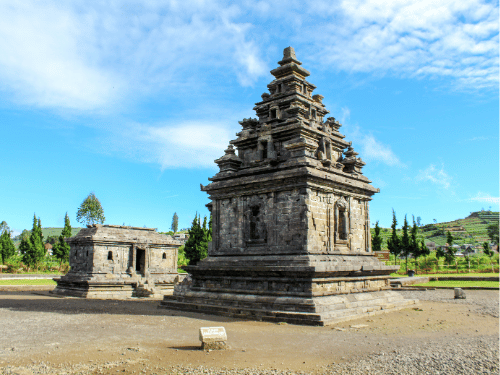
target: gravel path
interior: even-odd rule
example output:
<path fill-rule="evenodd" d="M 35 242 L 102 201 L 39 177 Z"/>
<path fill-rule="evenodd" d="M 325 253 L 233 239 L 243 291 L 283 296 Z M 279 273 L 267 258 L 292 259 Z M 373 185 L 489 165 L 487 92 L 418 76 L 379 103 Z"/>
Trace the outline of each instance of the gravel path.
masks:
<path fill-rule="evenodd" d="M 362 360 L 345 363 L 335 364 L 320 369 L 315 373 L 326 374 L 349 374 L 356 375 L 381 374 L 394 375 L 443 374 L 499 374 L 499 354 L 498 339 L 490 338 L 463 339 L 456 343 L 442 343 L 438 342 L 430 343 L 424 347 L 417 347 L 403 348 L 396 351 L 369 356 Z M 91 365 L 81 364 L 65 367 L 51 367 L 44 364 L 33 365 L 22 368 L 4 368 L 1 374 L 99 374 L 115 372 L 127 372 L 121 368 L 128 365 L 127 361 L 111 362 L 100 365 Z M 224 375 L 228 374 L 247 375 L 274 375 L 311 374 L 306 372 L 283 371 L 272 369 L 247 368 L 243 369 L 225 369 L 205 367 L 187 367 L 183 366 L 165 367 L 148 366 L 145 362 L 142 373 L 153 374 L 163 374 Z"/>
<path fill-rule="evenodd" d="M 153 362 L 153 355 L 147 357 L 149 353 L 157 353 L 151 348 L 137 350 L 136 357 L 104 357 L 98 360 L 92 355 L 85 360 L 52 362 L 35 360 L 20 366 L 9 365 L 9 360 L 0 370 L 0 374 L 83 374 L 115 374 L 119 373 L 154 374 L 204 374 L 208 375 L 225 374 L 255 375 L 330 374 L 386 374 L 390 375 L 449 374 L 499 374 L 499 336 L 497 331 L 474 333 L 476 326 L 469 319 L 475 322 L 494 322 L 489 326 L 499 328 L 494 319 L 499 317 L 499 302 L 498 293 L 476 290 L 466 291 L 467 300 L 455 300 L 453 290 L 400 291 L 407 298 L 416 298 L 423 302 L 430 301 L 421 313 L 409 311 L 403 314 L 387 316 L 389 320 L 397 319 L 396 325 L 397 333 L 380 333 L 383 328 L 384 316 L 368 321 L 370 325 L 376 325 L 375 329 L 364 334 L 346 328 L 340 332 L 328 327 L 318 328 L 315 343 L 320 343 L 320 337 L 330 332 L 335 333 L 336 341 L 344 337 L 349 346 L 359 346 L 371 340 L 366 352 L 355 354 L 350 348 L 345 357 L 330 360 L 328 365 L 307 370 L 291 370 L 277 369 L 270 365 L 257 366 L 261 361 L 240 365 L 229 365 L 232 361 L 218 361 L 218 367 L 211 367 L 215 362 L 199 365 L 188 365 L 191 360 L 174 365 L 170 356 Z M 36 310 L 26 308 L 37 327 L 42 330 L 44 336 L 49 334 L 45 314 L 57 314 L 60 324 L 72 315 L 61 314 L 63 310 L 81 319 L 96 317 L 102 322 L 106 316 L 117 324 L 115 331 L 123 330 L 116 319 L 120 319 L 127 324 L 141 324 L 141 319 L 170 319 L 171 324 L 178 324 L 180 332 L 187 330 L 188 321 L 182 316 L 164 318 L 157 309 L 151 310 L 149 316 L 139 315 L 150 310 L 149 303 L 128 303 L 111 301 L 105 302 L 60 299 L 55 310 L 50 300 L 35 300 L 40 307 Z M 441 332 L 439 322 L 433 322 L 436 332 L 430 335 L 426 330 L 403 331 L 412 325 L 416 327 L 415 319 L 420 316 L 427 322 L 427 317 L 440 308 L 443 319 L 449 319 L 445 315 L 455 311 L 454 319 L 465 318 L 449 328 L 445 323 Z M 249 335 L 252 329 L 262 330 L 267 329 L 268 334 L 292 331 L 299 341 L 305 339 L 312 328 L 270 325 L 255 323 L 243 323 L 231 323 L 250 331 L 244 334 Z M 16 315 L 24 312 L 19 309 L 27 303 L 23 299 L 14 301 L 4 308 L 4 314 L 16 307 Z M 461 331 L 456 328 L 469 321 L 470 330 Z M 78 339 L 67 339 L 69 344 L 78 347 Z M 284 341 L 280 350 L 284 351 L 292 345 Z M 207 358 L 221 355 L 217 352 L 207 353 Z M 198 325 L 192 316 L 192 328 Z M 141 331 L 149 328 L 142 322 Z M 157 323 L 151 322 L 152 328 L 157 327 Z M 127 315 L 118 315 L 126 309 Z M 372 342 L 375 336 L 379 342 Z M 9 334 L 8 328 L 3 334 Z"/>
<path fill-rule="evenodd" d="M 488 315 L 498 318 L 499 316 L 499 305 L 498 292 L 496 293 L 498 298 L 491 298 L 491 292 L 482 290 L 464 290 L 467 299 L 454 299 L 454 289 L 447 289 L 423 290 L 401 291 L 400 292 L 406 299 L 418 299 L 422 301 L 429 301 L 471 305 L 475 311 L 481 314 Z"/>

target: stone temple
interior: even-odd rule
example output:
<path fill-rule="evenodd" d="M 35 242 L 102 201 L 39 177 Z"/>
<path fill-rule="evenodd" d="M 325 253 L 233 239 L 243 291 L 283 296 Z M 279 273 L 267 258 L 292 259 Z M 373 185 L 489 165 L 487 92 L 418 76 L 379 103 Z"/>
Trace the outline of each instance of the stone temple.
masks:
<path fill-rule="evenodd" d="M 275 78 L 254 108 L 259 119 L 248 118 L 240 122 L 242 128 L 220 159 L 215 160 L 221 170 L 201 189 L 209 194 L 211 202 L 207 205 L 212 215 L 213 238 L 208 250 L 208 257 L 194 266 L 185 267 L 191 277 L 176 287 L 173 296 L 166 296 L 160 307 L 260 320 L 313 325 L 323 325 L 403 308 L 418 301 L 404 299 L 399 293 L 390 290 L 389 275 L 400 266 L 387 266 L 376 258 L 371 249 L 369 203 L 373 195 L 379 192 L 361 172 L 365 164 L 339 131 L 341 124 L 332 117 L 324 118 L 329 112 L 322 103 L 323 95 L 312 95 L 316 87 L 306 79 L 310 74 L 296 57 L 294 49 L 288 46 L 278 67 L 270 72 Z"/>
<path fill-rule="evenodd" d="M 178 282 L 181 277 L 177 271 L 178 248 L 181 244 L 169 236 L 157 233 L 155 229 L 124 226 L 93 224 L 83 229 L 75 236 L 67 240 L 71 247 L 69 261 L 71 267 L 69 272 L 60 278 L 56 278 L 57 286 L 52 293 L 59 295 L 103 299 L 119 299 L 131 297 L 146 297 L 161 298 L 165 295 L 173 293 L 174 284 Z"/>

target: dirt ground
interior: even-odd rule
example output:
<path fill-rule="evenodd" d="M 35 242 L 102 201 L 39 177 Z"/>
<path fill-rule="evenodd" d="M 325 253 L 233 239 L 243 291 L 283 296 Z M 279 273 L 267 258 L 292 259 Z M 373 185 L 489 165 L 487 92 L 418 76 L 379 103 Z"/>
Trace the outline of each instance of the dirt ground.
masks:
<path fill-rule="evenodd" d="M 467 303 L 453 303 L 453 290 L 449 290 L 449 300 L 439 302 L 424 300 L 419 305 L 396 312 L 324 327 L 310 327 L 239 320 L 202 314 L 177 312 L 157 308 L 159 301 L 133 300 L 119 301 L 53 297 L 45 291 L 5 291 L 0 291 L 0 373 L 7 373 L 6 366 L 22 367 L 43 363 L 51 366 L 99 368 L 99 373 L 135 372 L 160 373 L 171 366 L 206 366 L 218 368 L 256 368 L 301 371 L 320 374 L 324 367 L 336 362 L 355 361 L 370 355 L 390 352 L 405 347 L 425 346 L 429 342 L 453 342 L 465 337 L 499 337 L 499 320 L 476 305 Z M 205 352 L 200 350 L 199 327 L 224 325 L 228 338 L 229 350 Z M 476 290 L 466 293 L 498 304 L 499 292 Z M 361 324 L 368 326 L 361 328 L 350 327 Z"/>

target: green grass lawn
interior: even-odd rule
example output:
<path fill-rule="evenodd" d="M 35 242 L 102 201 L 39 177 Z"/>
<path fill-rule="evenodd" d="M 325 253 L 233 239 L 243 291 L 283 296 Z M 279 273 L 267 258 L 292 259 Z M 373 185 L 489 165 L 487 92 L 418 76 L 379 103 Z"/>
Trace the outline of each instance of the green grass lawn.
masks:
<path fill-rule="evenodd" d="M 0 285 L 56 285 L 55 281 L 51 279 L 36 279 L 32 280 L 30 279 L 16 279 L 14 280 L 0 280 Z"/>
<path fill-rule="evenodd" d="M 414 284 L 414 286 L 433 287 L 452 287 L 456 288 L 469 287 L 494 287 L 499 288 L 499 282 L 491 281 L 457 281 L 452 280 L 448 281 L 431 281 L 427 283 Z"/>
<path fill-rule="evenodd" d="M 491 273 L 462 273 L 456 274 L 458 273 L 440 274 L 416 274 L 415 277 L 420 277 L 418 276 L 427 277 L 499 277 L 500 273 L 493 273 L 489 272 Z M 408 275 L 402 275 L 395 273 L 393 273 L 389 276 L 398 277 L 408 277 Z"/>
<path fill-rule="evenodd" d="M 15 274 L 16 276 L 29 275 L 62 275 L 66 274 L 61 272 L 55 271 L 30 271 L 28 272 L 20 272 Z M 4 273 L 2 274 L 7 274 L 12 275 L 13 273 L 2 272 Z"/>

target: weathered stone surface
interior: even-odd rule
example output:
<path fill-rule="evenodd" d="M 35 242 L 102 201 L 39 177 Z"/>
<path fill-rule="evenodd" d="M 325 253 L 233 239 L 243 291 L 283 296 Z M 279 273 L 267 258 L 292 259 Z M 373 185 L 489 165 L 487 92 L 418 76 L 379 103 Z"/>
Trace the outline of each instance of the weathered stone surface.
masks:
<path fill-rule="evenodd" d="M 177 273 L 177 253 L 180 242 L 174 240 L 169 236 L 157 233 L 155 229 L 109 225 L 93 225 L 83 229 L 74 237 L 67 240 L 71 247 L 70 254 L 70 271 L 64 276 L 55 279 L 58 285 L 54 290 L 54 294 L 89 298 L 106 299 L 114 299 L 130 297 L 152 297 L 161 298 L 166 294 L 172 294 L 174 286 L 182 277 Z"/>
<path fill-rule="evenodd" d="M 208 351 L 209 350 L 223 350 L 227 348 L 227 345 L 225 341 L 214 341 L 210 342 L 203 342 L 202 345 L 202 350 Z"/>
<path fill-rule="evenodd" d="M 457 299 L 466 299 L 466 295 L 464 290 L 460 288 L 454 288 L 454 298 Z"/>
<path fill-rule="evenodd" d="M 202 350 L 220 350 L 226 348 L 227 335 L 224 327 L 201 327 L 199 333 L 199 338 L 202 343 Z"/>
<path fill-rule="evenodd" d="M 365 164 L 339 131 L 341 124 L 331 116 L 324 121 L 327 112 L 320 95 L 311 95 L 316 87 L 305 79 L 311 74 L 301 66 L 292 47 L 287 47 L 277 69 L 271 71 L 275 78 L 254 108 L 259 119 L 243 119 L 240 123 L 243 128 L 225 151 L 225 155 L 215 161 L 221 170 L 201 189 L 209 194 L 211 201 L 207 206 L 212 213 L 212 241 L 209 245 L 208 257 L 194 266 L 185 267 L 191 278 L 176 289 L 173 297 L 165 297 L 161 307 L 273 321 L 283 321 L 301 324 L 323 324 L 399 308 L 415 302 L 405 300 L 395 292 L 390 292 L 389 275 L 400 266 L 386 266 L 375 257 L 371 250 L 369 200 L 378 191 L 361 172 Z"/>

